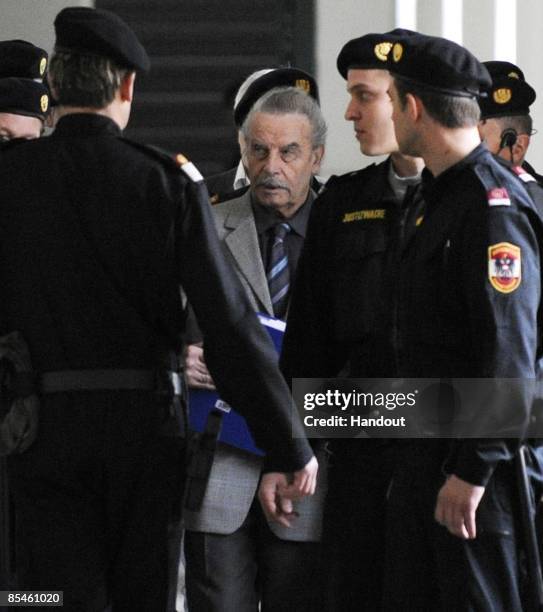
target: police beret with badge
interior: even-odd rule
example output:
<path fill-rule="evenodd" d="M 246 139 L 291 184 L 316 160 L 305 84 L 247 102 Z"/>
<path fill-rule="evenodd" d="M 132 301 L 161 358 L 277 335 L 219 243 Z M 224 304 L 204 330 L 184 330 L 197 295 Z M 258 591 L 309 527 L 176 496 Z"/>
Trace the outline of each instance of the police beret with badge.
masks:
<path fill-rule="evenodd" d="M 394 44 L 387 58 L 387 66 L 389 71 L 395 75 L 408 79 L 422 89 L 453 96 L 475 98 L 481 95 L 491 86 L 491 78 L 487 69 L 474 55 L 465 48 L 447 39 L 417 33 L 405 36 Z"/>
<path fill-rule="evenodd" d="M 25 40 L 12 40 L 0 41 L 0 78 L 11 77 L 17 77 L 31 79 L 43 79 L 47 68 L 48 55 L 46 51 Z"/>
<path fill-rule="evenodd" d="M 410 30 L 398 28 L 389 32 L 383 33 L 370 33 L 360 37 L 351 40 L 344 45 L 339 54 L 337 60 L 337 68 L 340 74 L 346 79 L 349 68 L 368 69 L 380 69 L 389 70 L 386 64 L 388 55 L 396 41 L 400 40 L 404 37 L 412 35 L 417 33 Z"/>
<path fill-rule="evenodd" d="M 49 107 L 49 92 L 47 87 L 43 83 L 30 79 L 12 77 L 0 79 L 0 112 L 35 117 L 43 120 L 47 114 Z"/>
<path fill-rule="evenodd" d="M 54 22 L 56 35 L 55 50 L 73 52 L 85 55 L 95 55 L 109 58 L 121 67 L 137 70 L 147 71 L 150 67 L 150 60 L 144 48 L 131 28 L 120 18 L 110 11 L 85 7 L 68 7 L 59 12 Z"/>
<path fill-rule="evenodd" d="M 487 91 L 487 97 L 479 100 L 482 119 L 505 116 L 529 115 L 530 107 L 536 99 L 536 92 L 526 81 L 522 70 L 514 64 L 504 61 L 488 61 L 483 63 L 489 72 L 493 82 Z"/>
<path fill-rule="evenodd" d="M 240 128 L 252 107 L 263 95 L 272 89 L 278 87 L 296 87 L 302 89 L 319 103 L 319 98 L 318 87 L 315 78 L 308 73 L 300 69 L 291 67 L 283 67 L 285 68 L 269 69 L 259 71 L 250 76 L 242 85 L 239 90 L 234 105 L 234 120 L 237 127 Z"/>

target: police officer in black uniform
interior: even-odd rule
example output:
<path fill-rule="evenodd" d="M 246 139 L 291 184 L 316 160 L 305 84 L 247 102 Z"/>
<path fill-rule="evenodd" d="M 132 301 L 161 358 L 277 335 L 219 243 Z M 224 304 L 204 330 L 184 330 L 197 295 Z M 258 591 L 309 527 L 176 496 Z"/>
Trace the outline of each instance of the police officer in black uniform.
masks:
<path fill-rule="evenodd" d="M 539 183 L 543 185 L 543 179 L 525 159 L 531 140 L 533 122 L 530 112 L 530 106 L 536 101 L 536 92 L 525 79 L 523 71 L 517 65 L 504 61 L 488 61 L 483 63 L 489 72 L 492 80 L 491 86 L 485 91 L 486 96 L 479 98 L 479 104 L 481 111 L 481 120 L 479 126 L 480 135 L 491 152 L 505 160 L 513 167 L 520 167 L 526 172 L 536 178 Z M 520 177 L 522 171 L 514 170 Z"/>
<path fill-rule="evenodd" d="M 274 351 L 233 273 L 223 259 L 200 174 L 182 155 L 174 159 L 150 148 L 130 142 L 120 135 L 129 117 L 136 71 L 149 68 L 148 56 L 130 28 L 111 12 L 80 7 L 63 9 L 56 18 L 56 47 L 50 70 L 51 87 L 61 106 L 59 123 L 52 137 L 9 145 L 2 153 L 0 211 L 0 276 L 3 289 L 1 332 L 18 331 L 28 344 L 36 376 L 35 387 L 15 390 L 41 394 L 40 422 L 36 441 L 27 451 L 9 457 L 9 475 L 15 497 L 22 555 L 19 569 L 22 589 L 64 591 L 64 606 L 71 610 L 103 610 L 109 602 L 114 610 L 165 610 L 167 585 L 166 532 L 172 499 L 179 488 L 179 473 L 182 459 L 175 399 L 179 393 L 179 376 L 165 368 L 170 352 L 179 350 L 184 320 L 179 288 L 181 282 L 195 309 L 205 337 L 207 361 L 221 395 L 245 415 L 258 445 L 265 449 L 277 477 L 268 494 L 268 511 L 274 512 L 276 487 L 287 482 L 283 472 L 295 471 L 293 483 L 285 494 L 312 492 L 317 466 L 306 440 L 293 438 L 300 424 L 290 419 L 288 391 L 274 363 Z M 258 415 L 250 410 L 258 402 Z"/>
<path fill-rule="evenodd" d="M 46 73 L 48 54 L 42 49 L 24 40 L 0 41 L 0 141 L 8 141 L 14 138 L 36 138 L 40 136 L 43 130 L 43 125 L 49 111 L 50 102 L 48 89 L 42 82 Z"/>
<path fill-rule="evenodd" d="M 47 88 L 42 83 L 47 67 L 48 54 L 42 49 L 26 41 L 20 40 L 0 41 L 0 144 L 16 138 L 36 138 L 41 135 L 49 107 L 49 97 Z M 0 457 L 0 586 L 7 588 L 15 584 L 14 543 L 14 527 L 10 497 L 8 488 L 5 459 Z M 0 419 L 4 416 L 0 412 Z"/>
<path fill-rule="evenodd" d="M 497 163 L 479 139 L 477 128 L 479 113 L 476 97 L 491 84 L 489 73 L 466 49 L 444 39 L 414 34 L 394 44 L 386 62 L 396 78 L 390 92 L 394 108 L 393 118 L 400 149 L 407 154 L 423 156 L 426 166 L 421 180 L 426 209 L 413 240 L 406 246 L 401 257 L 398 358 L 400 375 L 407 377 L 534 380 L 540 371 L 540 302 L 541 280 L 540 249 L 543 226 L 534 206 L 519 182 Z M 484 610 L 488 612 L 522 610 L 518 549 L 518 514 L 513 461 L 531 410 L 532 393 L 521 384 L 517 395 L 511 394 L 509 430 L 495 405 L 496 395 L 477 405 L 477 418 L 495 422 L 487 438 L 415 440 L 404 448 L 394 476 L 388 507 L 385 610 Z M 438 419 L 440 406 L 433 408 Z"/>
<path fill-rule="evenodd" d="M 5 142 L 16 138 L 33 139 L 41 136 L 46 118 L 49 110 L 49 91 L 44 84 L 28 79 L 13 77 L 0 79 L 0 142 Z"/>
<path fill-rule="evenodd" d="M 479 132 L 488 149 L 496 156 L 498 161 L 520 179 L 543 217 L 543 179 L 528 163 L 525 158 L 530 143 L 533 123 L 530 113 L 530 107 L 536 99 L 536 92 L 525 80 L 522 70 L 513 63 L 502 61 L 483 62 L 492 79 L 492 86 L 485 92 L 487 96 L 479 98 L 479 104 L 481 111 L 481 120 L 479 124 Z"/>
<path fill-rule="evenodd" d="M 352 122 L 363 153 L 373 155 L 389 154 L 387 161 L 338 177 L 331 177 L 314 204 L 291 303 L 281 359 L 282 368 L 288 380 L 294 377 L 323 378 L 342 376 L 366 378 L 395 376 L 393 308 L 401 243 L 413 233 L 422 203 L 418 198 L 408 210 L 403 204 L 406 191 L 419 183 L 422 160 L 399 153 L 391 119 L 392 108 L 388 92 L 390 78 L 386 63 L 387 55 L 401 31 L 386 34 L 369 34 L 350 41 L 342 49 L 337 60 L 338 70 L 346 81 L 351 100 L 344 116 Z M 394 463 L 396 442 L 384 439 L 331 439 L 328 444 L 331 453 L 328 494 L 323 533 L 323 568 L 324 600 L 320 598 L 324 610 L 378 610 L 381 603 L 386 495 Z"/>

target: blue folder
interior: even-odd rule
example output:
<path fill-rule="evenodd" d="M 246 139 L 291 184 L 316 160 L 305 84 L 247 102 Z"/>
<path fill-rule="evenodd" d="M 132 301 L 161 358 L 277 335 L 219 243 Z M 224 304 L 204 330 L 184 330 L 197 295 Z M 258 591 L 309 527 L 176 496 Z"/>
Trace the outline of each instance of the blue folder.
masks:
<path fill-rule="evenodd" d="M 209 414 L 213 409 L 223 411 L 222 425 L 218 440 L 223 443 L 249 452 L 261 456 L 265 454 L 255 443 L 244 418 L 218 396 L 216 392 L 194 389 L 190 389 L 189 394 L 189 425 L 192 430 L 199 432 L 204 432 Z M 267 330 L 279 355 L 286 324 L 286 322 L 260 313 L 257 313 L 258 318 Z"/>

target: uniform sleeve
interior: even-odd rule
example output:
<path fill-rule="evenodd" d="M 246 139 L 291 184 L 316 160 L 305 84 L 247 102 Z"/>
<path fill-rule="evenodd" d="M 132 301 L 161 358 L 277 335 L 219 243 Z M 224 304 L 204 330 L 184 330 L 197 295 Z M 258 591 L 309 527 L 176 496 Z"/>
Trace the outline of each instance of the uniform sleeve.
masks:
<path fill-rule="evenodd" d="M 445 470 L 473 484 L 485 485 L 499 461 L 511 459 L 529 423 L 538 344 L 538 311 L 541 291 L 539 246 L 533 226 L 525 212 L 510 205 L 482 208 L 467 221 L 462 246 L 463 262 L 459 272 L 465 290 L 466 324 L 470 326 L 468 337 L 473 338 L 474 371 L 479 378 L 500 379 L 516 379 L 500 397 L 489 397 L 485 406 L 479 407 L 490 425 L 495 420 L 497 431 L 511 432 L 510 438 L 468 439 L 456 443 Z"/>
<path fill-rule="evenodd" d="M 222 398 L 233 406 L 246 418 L 257 445 L 266 451 L 268 464 L 276 471 L 290 472 L 302 468 L 313 455 L 297 415 L 292 409 L 290 394 L 276 363 L 276 353 L 267 334 L 260 324 L 236 275 L 222 252 L 204 185 L 200 183 L 188 183 L 177 226 L 176 255 L 180 271 L 179 279 L 195 312 L 203 337 L 206 349 L 206 362 Z"/>
<path fill-rule="evenodd" d="M 331 274 L 331 255 L 333 232 L 331 221 L 332 204 L 329 200 L 329 192 L 324 192 L 315 202 L 309 219 L 305 242 L 300 257 L 290 301 L 285 335 L 279 364 L 287 381 L 290 385 L 292 378 L 320 378 L 332 376 L 337 373 L 333 355 L 332 331 L 333 327 L 330 289 L 331 285 L 328 280 Z"/>

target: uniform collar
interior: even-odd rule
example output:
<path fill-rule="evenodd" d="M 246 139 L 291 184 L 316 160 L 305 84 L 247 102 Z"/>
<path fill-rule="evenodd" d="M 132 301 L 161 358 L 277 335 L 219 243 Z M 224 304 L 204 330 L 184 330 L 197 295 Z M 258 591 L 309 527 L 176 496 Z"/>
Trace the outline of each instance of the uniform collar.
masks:
<path fill-rule="evenodd" d="M 100 135 L 121 136 L 121 130 L 117 123 L 108 117 L 94 113 L 72 113 L 64 116 L 60 118 L 54 131 L 52 136 L 62 136 L 83 137 Z"/>
<path fill-rule="evenodd" d="M 458 162 L 454 164 L 441 173 L 437 178 L 434 178 L 430 171 L 425 167 L 422 174 L 425 180 L 431 179 L 436 182 L 447 180 L 458 172 L 463 170 L 466 166 L 471 165 L 478 159 L 485 156 L 489 156 L 490 154 L 485 144 L 481 142 L 478 146 L 473 149 L 468 155 Z"/>
<path fill-rule="evenodd" d="M 375 166 L 376 172 L 369 176 L 365 182 L 365 188 L 364 192 L 369 194 L 371 193 L 375 201 L 389 201 L 397 204 L 398 202 L 395 195 L 389 180 L 389 173 L 392 166 L 392 161 L 390 155 L 386 160 Z"/>
<path fill-rule="evenodd" d="M 491 155 L 484 144 L 480 143 L 475 149 L 464 158 L 444 171 L 436 179 L 426 167 L 422 172 L 422 183 L 424 192 L 424 196 L 428 202 L 437 191 L 441 192 L 445 189 L 446 185 L 456 182 L 458 173 L 462 172 L 467 166 L 471 166 L 478 160 L 483 157 Z"/>

